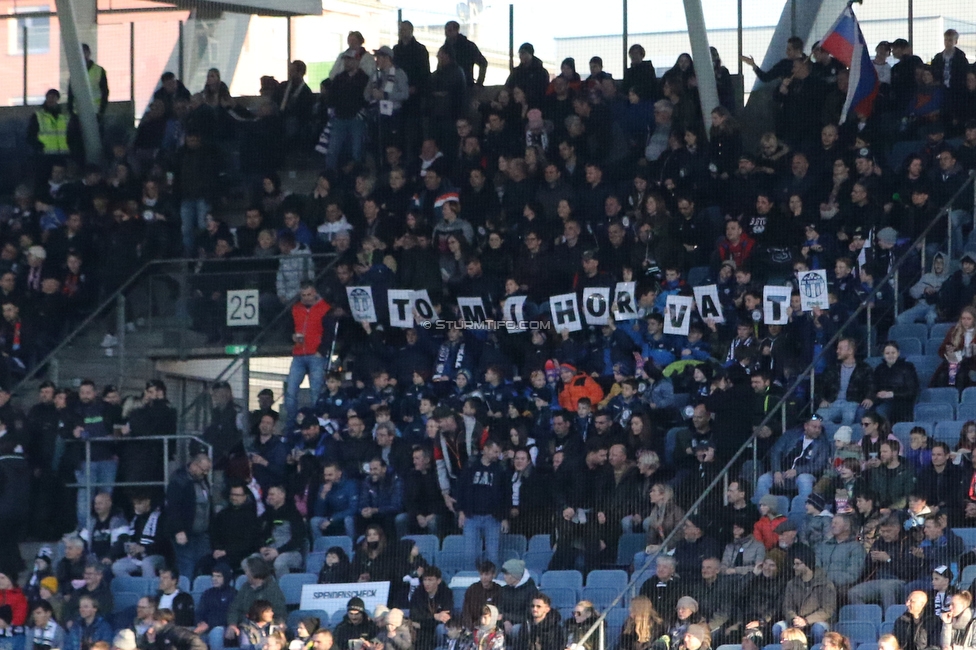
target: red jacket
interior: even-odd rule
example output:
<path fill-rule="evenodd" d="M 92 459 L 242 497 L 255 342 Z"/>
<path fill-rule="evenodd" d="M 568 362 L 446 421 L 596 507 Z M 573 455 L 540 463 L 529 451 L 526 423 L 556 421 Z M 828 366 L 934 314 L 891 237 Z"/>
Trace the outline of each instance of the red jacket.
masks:
<path fill-rule="evenodd" d="M 12 615 L 11 625 L 16 626 L 20 626 L 24 625 L 27 619 L 28 602 L 23 592 L 19 588 L 15 587 L 7 590 L 0 590 L 0 606 L 9 605 L 11 609 Z"/>
<path fill-rule="evenodd" d="M 304 335 L 303 340 L 295 344 L 292 353 L 295 356 L 313 355 L 320 351 L 324 334 L 323 319 L 331 308 L 325 300 L 320 298 L 313 306 L 307 307 L 299 301 L 292 307 L 292 314 L 294 325 L 294 333 Z"/>
<path fill-rule="evenodd" d="M 602 389 L 598 383 L 591 377 L 582 372 L 577 372 L 569 383 L 564 385 L 558 394 L 558 401 L 561 408 L 573 412 L 577 411 L 578 403 L 579 399 L 586 397 L 590 398 L 592 404 L 598 404 L 603 398 L 604 394 Z"/>
<path fill-rule="evenodd" d="M 761 517 L 754 525 L 753 535 L 757 541 L 762 542 L 768 551 L 777 546 L 780 536 L 775 532 L 775 528 L 787 519 L 784 515 L 779 515 L 771 520 L 768 516 Z"/>

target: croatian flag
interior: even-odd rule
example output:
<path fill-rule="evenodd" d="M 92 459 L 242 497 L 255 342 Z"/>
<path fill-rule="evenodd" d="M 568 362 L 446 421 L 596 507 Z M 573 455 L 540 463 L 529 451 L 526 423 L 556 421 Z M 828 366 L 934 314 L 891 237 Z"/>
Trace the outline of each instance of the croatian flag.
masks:
<path fill-rule="evenodd" d="M 879 80 L 862 33 L 849 4 L 821 42 L 820 47 L 850 69 L 849 89 L 840 120 L 843 125 L 850 110 L 869 116 L 879 91 Z"/>

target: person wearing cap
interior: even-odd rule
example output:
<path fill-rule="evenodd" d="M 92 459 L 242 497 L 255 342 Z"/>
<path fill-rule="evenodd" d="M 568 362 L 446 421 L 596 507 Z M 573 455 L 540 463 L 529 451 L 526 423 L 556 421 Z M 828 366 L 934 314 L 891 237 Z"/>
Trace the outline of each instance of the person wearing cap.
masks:
<path fill-rule="evenodd" d="M 559 367 L 561 385 L 558 392 L 559 406 L 567 411 L 575 413 L 577 409 L 577 404 L 580 398 L 585 397 L 589 398 L 593 404 L 600 402 L 603 398 L 604 392 L 598 383 L 591 377 L 583 372 L 578 371 L 576 367 L 569 363 L 562 363 Z"/>
<path fill-rule="evenodd" d="M 532 600 L 538 593 L 538 588 L 526 568 L 525 562 L 517 559 L 509 559 L 502 566 L 502 571 L 504 583 L 499 593 L 497 602 L 500 613 L 500 621 L 504 627 L 506 634 L 511 634 L 513 626 L 522 623 L 529 614 Z"/>
<path fill-rule="evenodd" d="M 805 546 L 797 546 L 791 553 L 789 558 L 794 576 L 787 584 L 783 597 L 783 613 L 784 619 L 773 626 L 773 638 L 779 638 L 786 627 L 797 627 L 805 631 L 815 643 L 819 643 L 827 632 L 837 610 L 837 592 L 833 583 L 828 579 L 823 570 L 817 567 L 817 559 L 813 551 Z"/>
<path fill-rule="evenodd" d="M 350 648 L 349 641 L 356 640 L 368 641 L 376 637 L 378 630 L 377 625 L 370 617 L 361 598 L 353 597 L 347 602 L 346 614 L 333 631 L 334 641 L 334 648 L 338 650 Z"/>
<path fill-rule="evenodd" d="M 925 567 L 919 564 L 911 555 L 911 538 L 904 534 L 902 523 L 897 515 L 892 514 L 883 519 L 879 527 L 880 536 L 875 540 L 865 559 L 863 577 L 860 583 L 850 588 L 848 592 L 849 602 L 853 604 L 863 604 L 880 600 L 884 609 L 901 602 L 902 592 L 906 583 L 916 580 L 923 574 Z"/>
<path fill-rule="evenodd" d="M 541 106 L 550 77 L 541 60 L 535 56 L 534 47 L 531 43 L 525 42 L 518 49 L 519 64 L 515 66 L 504 85 L 510 90 L 516 87 L 522 88 L 525 93 L 529 108 Z"/>
<path fill-rule="evenodd" d="M 332 170 L 337 168 L 345 148 L 349 147 L 352 160 L 358 163 L 362 157 L 365 122 L 358 118 L 358 113 L 366 104 L 364 93 L 370 78 L 375 71 L 375 62 L 372 56 L 364 50 L 360 41 L 358 49 L 351 48 L 341 53 L 332 74 L 339 70 L 332 79 L 332 86 L 328 96 L 329 103 L 336 113 L 329 123 L 330 129 L 330 139 L 326 156 L 326 168 Z M 369 72 L 364 72 L 361 61 L 370 61 Z M 350 41 L 354 37 L 350 33 Z"/>
<path fill-rule="evenodd" d="M 799 537 L 801 542 L 812 548 L 829 537 L 832 514 L 825 497 L 815 491 L 807 497 L 804 506 L 802 533 Z"/>
<path fill-rule="evenodd" d="M 722 548 L 714 539 L 705 535 L 704 531 L 707 525 L 707 520 L 700 515 L 692 515 L 684 522 L 681 539 L 676 543 L 673 555 L 679 575 L 688 577 L 700 575 L 702 560 L 709 557 L 721 557 Z"/>
<path fill-rule="evenodd" d="M 379 128 L 379 144 L 392 143 L 399 136 L 402 105 L 410 98 L 409 83 L 407 73 L 394 65 L 394 50 L 385 45 L 374 51 L 376 71 L 370 78 L 364 92 L 364 97 L 377 117 Z"/>
<path fill-rule="evenodd" d="M 758 478 L 754 499 L 757 503 L 775 487 L 781 490 L 797 490 L 799 495 L 805 498 L 810 494 L 816 481 L 828 467 L 831 455 L 829 443 L 822 437 L 823 421 L 818 415 L 806 420 L 802 427 L 785 432 L 776 442 L 770 450 L 769 457 L 769 471 Z"/>

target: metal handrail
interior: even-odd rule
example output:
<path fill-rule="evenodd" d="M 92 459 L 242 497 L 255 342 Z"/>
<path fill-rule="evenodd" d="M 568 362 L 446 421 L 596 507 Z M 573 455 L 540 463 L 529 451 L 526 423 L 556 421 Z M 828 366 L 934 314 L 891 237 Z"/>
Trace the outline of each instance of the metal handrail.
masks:
<path fill-rule="evenodd" d="M 232 263 L 241 264 L 250 258 L 213 259 L 183 258 L 175 259 L 153 260 L 146 263 L 98 306 L 73 330 L 63 338 L 61 342 L 39 362 L 18 382 L 13 387 L 10 392 L 16 394 L 29 381 L 37 377 L 40 371 L 51 362 L 67 347 L 85 331 L 89 325 L 106 312 L 110 306 L 114 303 L 132 286 L 145 276 L 149 270 L 154 267 L 177 264 L 216 263 Z M 292 259 L 290 255 L 260 258 L 264 261 L 271 260 Z M 309 256 L 314 260 L 334 255 L 335 254 L 318 254 Z"/>
<path fill-rule="evenodd" d="M 85 439 L 85 481 L 81 483 L 71 483 L 64 486 L 70 488 L 84 488 L 88 497 L 89 501 L 93 498 L 92 489 L 102 487 L 145 487 L 158 486 L 165 487 L 169 480 L 169 444 L 170 440 L 181 441 L 196 441 L 206 448 L 208 456 L 212 457 L 213 452 L 212 445 L 197 435 L 175 435 L 149 436 L 108 436 L 101 438 Z M 163 456 L 163 481 L 116 482 L 108 483 L 93 483 L 91 479 L 91 443 L 110 444 L 122 442 L 142 442 L 162 439 L 164 445 Z M 91 504 L 89 503 L 88 515 L 86 525 L 90 531 L 92 525 Z M 212 483 L 212 467 L 209 476 Z M 67 442 L 82 442 L 81 440 Z"/>
<path fill-rule="evenodd" d="M 211 383 L 223 380 L 232 373 L 234 366 L 253 355 L 252 348 L 256 348 L 261 341 L 279 322 L 285 315 L 290 313 L 293 306 L 298 300 L 298 295 L 285 304 L 280 312 L 245 345 L 242 350 L 235 355 L 224 369 L 218 373 Z M 179 422 L 183 425 L 193 411 L 202 408 L 205 400 L 209 399 L 209 393 L 201 392 L 179 415 Z M 318 282 L 332 269 L 338 260 L 338 255 L 333 254 L 335 258 L 330 262 L 315 276 L 314 281 Z"/>
<path fill-rule="evenodd" d="M 684 524 L 696 511 L 717 486 L 726 479 L 732 469 L 746 450 L 752 448 L 755 456 L 757 438 L 755 431 L 733 455 L 708 486 L 688 509 L 661 543 L 658 551 L 649 554 L 643 566 L 635 570 L 624 589 L 610 603 L 576 644 L 576 648 L 582 649 L 585 643 L 602 625 L 609 612 L 619 605 L 628 592 L 635 588 L 637 579 L 643 576 L 663 550 L 667 548 L 682 529 Z M 800 375 L 799 374 L 777 403 L 758 425 L 757 429 L 767 425 L 772 422 L 778 410 L 786 407 L 788 398 L 795 393 L 808 375 L 812 378 L 816 366 L 831 347 L 844 336 L 845 329 L 856 322 L 859 315 L 866 309 L 867 301 L 862 301 L 858 307 L 823 347 L 820 352 Z M 910 257 L 918 243 L 923 241 L 940 217 L 947 216 L 952 205 L 976 178 L 976 171 L 971 171 L 966 181 L 943 206 L 935 217 L 898 259 L 880 283 L 888 282 Z"/>

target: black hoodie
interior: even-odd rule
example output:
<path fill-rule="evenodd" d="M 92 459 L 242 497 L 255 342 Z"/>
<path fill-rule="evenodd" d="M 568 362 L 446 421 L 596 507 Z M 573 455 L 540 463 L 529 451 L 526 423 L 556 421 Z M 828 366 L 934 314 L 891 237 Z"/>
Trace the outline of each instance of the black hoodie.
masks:
<path fill-rule="evenodd" d="M 368 613 L 362 612 L 363 619 L 360 624 L 355 625 L 351 622 L 347 613 L 333 632 L 334 642 L 333 647 L 337 650 L 347 650 L 349 646 L 348 642 L 355 639 L 370 640 L 376 636 L 378 629 L 375 623 L 370 619 Z"/>

